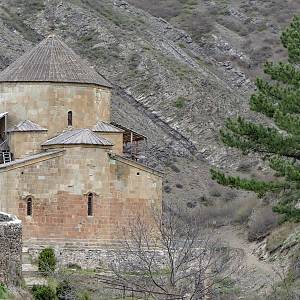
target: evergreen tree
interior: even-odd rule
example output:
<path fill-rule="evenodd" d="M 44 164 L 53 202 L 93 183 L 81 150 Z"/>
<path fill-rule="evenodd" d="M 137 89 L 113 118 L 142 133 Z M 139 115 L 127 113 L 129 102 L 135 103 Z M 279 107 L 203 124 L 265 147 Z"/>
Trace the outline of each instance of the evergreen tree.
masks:
<path fill-rule="evenodd" d="M 286 30 L 282 34 L 281 39 L 283 46 L 288 50 L 288 62 L 281 62 L 277 63 L 267 62 L 264 67 L 264 72 L 267 76 L 269 80 L 259 79 L 256 82 L 257 92 L 251 96 L 250 103 L 251 110 L 264 115 L 271 119 L 269 127 L 262 124 L 251 122 L 240 117 L 236 119 L 229 119 L 226 123 L 225 128 L 221 130 L 221 139 L 228 146 L 240 149 L 246 154 L 250 152 L 260 153 L 269 162 L 270 166 L 276 173 L 279 179 L 269 182 L 252 179 L 246 179 L 232 176 L 228 176 L 217 170 L 211 170 L 212 178 L 220 184 L 240 189 L 256 192 L 261 198 L 268 192 L 273 192 L 278 193 L 278 203 L 274 206 L 273 210 L 278 213 L 283 215 L 284 220 L 300 221 L 300 209 L 299 205 L 300 201 L 300 16 L 296 16 Z"/>

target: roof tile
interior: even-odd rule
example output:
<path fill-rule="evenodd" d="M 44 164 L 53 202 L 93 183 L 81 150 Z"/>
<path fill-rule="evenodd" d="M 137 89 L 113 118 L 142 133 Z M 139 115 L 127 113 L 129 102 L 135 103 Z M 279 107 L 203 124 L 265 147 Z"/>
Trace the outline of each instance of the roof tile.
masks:
<path fill-rule="evenodd" d="M 93 127 L 93 131 L 96 132 L 114 132 L 121 133 L 125 131 L 109 123 L 103 122 L 104 121 L 100 121 Z"/>
<path fill-rule="evenodd" d="M 74 130 L 69 130 L 65 131 L 57 136 L 50 139 L 41 145 L 44 145 L 42 146 L 55 145 L 74 145 L 78 144 L 95 145 L 109 146 L 113 146 L 113 144 L 108 140 L 102 137 L 100 137 L 89 129 L 72 129 Z"/>
<path fill-rule="evenodd" d="M 111 87 L 111 85 L 99 74 L 91 67 L 89 66 L 64 43 L 56 35 L 50 35 L 42 41 L 31 50 L 26 53 L 0 73 L 0 82 L 50 82 L 73 83 L 81 83 L 94 84 L 107 87 Z"/>
<path fill-rule="evenodd" d="M 8 132 L 20 132 L 37 131 L 47 131 L 47 129 L 42 127 L 39 125 L 29 120 L 26 120 L 22 121 L 15 126 L 9 129 Z"/>

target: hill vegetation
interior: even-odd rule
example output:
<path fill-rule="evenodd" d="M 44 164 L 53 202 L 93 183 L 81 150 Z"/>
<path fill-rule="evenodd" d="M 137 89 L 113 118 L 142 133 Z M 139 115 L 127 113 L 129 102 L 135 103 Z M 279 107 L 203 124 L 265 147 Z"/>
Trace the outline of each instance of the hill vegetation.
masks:
<path fill-rule="evenodd" d="M 62 1 L 22 0 L 0 0 L 0 70 L 4 68 L 50 32 L 50 26 L 70 46 L 83 57 L 114 86 L 113 105 L 113 120 L 139 131 L 148 137 L 147 155 L 151 166 L 159 168 L 165 172 L 164 193 L 165 200 L 178 201 L 203 223 L 222 229 L 223 225 L 245 226 L 248 240 L 263 241 L 261 257 L 277 261 L 283 257 L 286 266 L 298 261 L 299 231 L 297 225 L 288 223 L 282 225 L 271 207 L 274 199 L 272 195 L 259 200 L 254 193 L 233 190 L 228 187 L 222 187 L 211 180 L 209 171 L 212 166 L 228 169 L 234 175 L 238 174 L 254 180 L 273 180 L 274 176 L 259 155 L 242 156 L 239 151 L 229 150 L 220 142 L 219 133 L 228 118 L 240 116 L 255 122 L 260 121 L 264 124 L 269 124 L 267 119 L 249 110 L 248 99 L 254 88 L 253 79 L 262 72 L 261 64 L 267 60 L 287 60 L 287 54 L 280 42 L 280 31 L 286 27 L 300 7 L 299 0 L 238 1 L 234 0 L 211 1 L 197 0 L 128 0 L 78 0 Z M 296 281 L 289 281 L 291 286 Z"/>

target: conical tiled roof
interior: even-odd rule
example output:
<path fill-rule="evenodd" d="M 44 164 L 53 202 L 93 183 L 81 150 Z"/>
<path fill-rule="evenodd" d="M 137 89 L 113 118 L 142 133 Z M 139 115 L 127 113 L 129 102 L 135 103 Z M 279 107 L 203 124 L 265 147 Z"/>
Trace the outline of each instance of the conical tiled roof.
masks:
<path fill-rule="evenodd" d="M 89 66 L 64 43 L 56 35 L 50 35 L 31 50 L 26 53 L 0 73 L 0 82 L 50 82 L 73 83 L 81 83 L 94 84 L 107 87 L 111 87 L 111 85 L 100 75 L 92 68 Z"/>
<path fill-rule="evenodd" d="M 8 132 L 20 132 L 37 131 L 47 131 L 47 129 L 42 127 L 39 125 L 29 120 L 24 120 L 26 121 L 22 121 L 13 127 L 8 130 Z"/>
<path fill-rule="evenodd" d="M 68 130 L 62 133 L 55 137 L 50 139 L 44 143 L 43 142 L 43 146 L 56 145 L 74 145 L 78 144 L 95 145 L 109 146 L 113 146 L 113 144 L 108 140 L 104 138 L 100 137 L 94 133 L 89 129 L 76 129 L 72 130 Z"/>

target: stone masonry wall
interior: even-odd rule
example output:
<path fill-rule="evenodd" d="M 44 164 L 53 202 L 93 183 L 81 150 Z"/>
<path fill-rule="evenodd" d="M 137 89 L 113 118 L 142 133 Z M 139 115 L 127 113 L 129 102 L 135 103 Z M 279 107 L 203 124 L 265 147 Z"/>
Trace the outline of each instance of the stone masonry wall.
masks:
<path fill-rule="evenodd" d="M 47 131 L 44 131 L 40 132 L 13 132 L 9 134 L 9 142 L 10 150 L 13 154 L 14 155 L 14 159 L 19 159 L 36 153 L 41 152 L 41 144 L 47 140 L 47 135 L 48 137 Z"/>
<path fill-rule="evenodd" d="M 0 112 L 8 112 L 8 126 L 10 127 L 15 125 L 21 121 L 28 120 L 38 124 L 43 127 L 48 129 L 48 138 L 52 137 L 61 132 L 68 126 L 68 111 L 72 111 L 73 115 L 73 128 L 92 128 L 99 121 L 103 121 L 110 122 L 110 104 L 111 90 L 93 85 L 53 83 L 0 83 Z"/>
<path fill-rule="evenodd" d="M 17 285 L 20 281 L 22 262 L 21 258 L 22 254 L 22 226 L 21 222 L 16 217 L 0 212 L 0 282 L 2 282 L 9 286 L 12 285 Z"/>
<path fill-rule="evenodd" d="M 95 147 L 72 147 L 65 149 L 64 155 L 35 163 L 29 161 L 27 166 L 13 166 L 9 169 L 0 171 L 0 190 L 6 190 L 5 199 L 1 200 L 2 209 L 18 216 L 23 221 L 23 236 L 25 241 L 43 240 L 47 243 L 52 241 L 68 243 L 74 241 L 78 243 L 90 243 L 94 242 L 108 244 L 122 237 L 124 227 L 139 214 L 143 215 L 148 219 L 152 205 L 161 206 L 162 177 L 142 166 L 135 165 L 132 161 L 132 165 L 111 159 L 106 149 Z M 91 192 L 93 196 L 93 215 L 88 217 L 88 196 Z M 27 216 L 26 201 L 28 197 L 32 197 L 32 216 Z"/>

